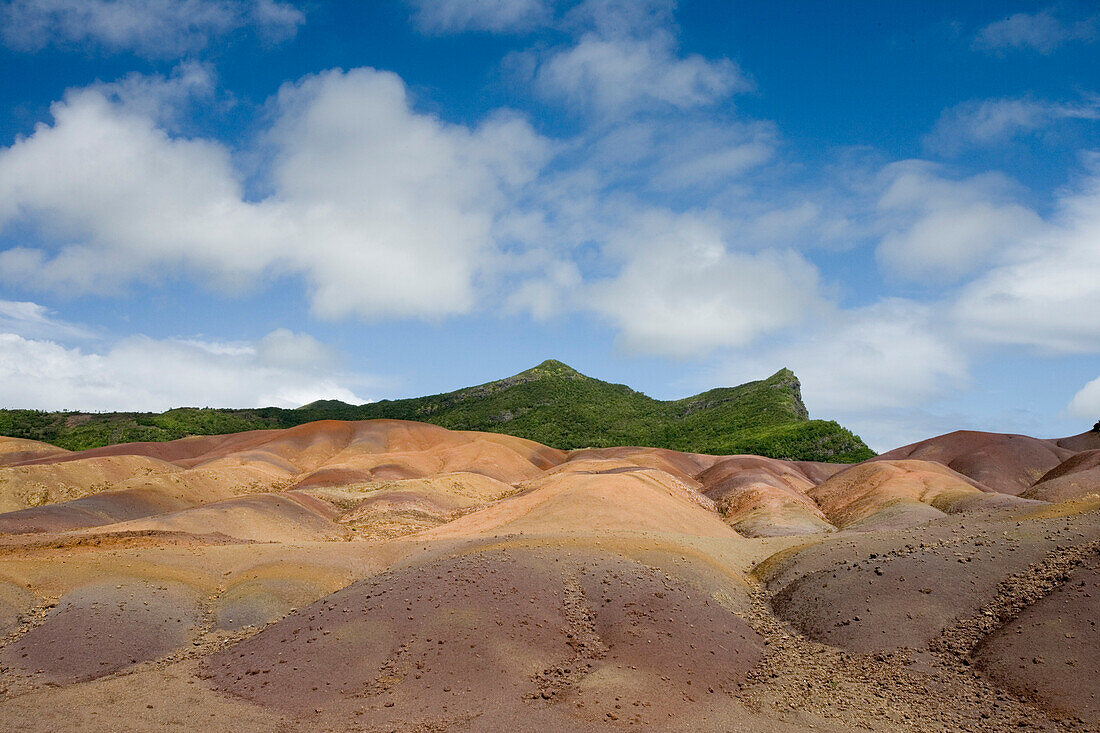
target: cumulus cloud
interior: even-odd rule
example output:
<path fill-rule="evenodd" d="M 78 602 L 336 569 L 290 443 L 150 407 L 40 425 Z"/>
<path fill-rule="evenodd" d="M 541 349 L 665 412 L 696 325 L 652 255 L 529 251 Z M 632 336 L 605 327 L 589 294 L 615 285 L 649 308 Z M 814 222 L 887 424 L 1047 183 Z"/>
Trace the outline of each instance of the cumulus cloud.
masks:
<path fill-rule="evenodd" d="M 616 276 L 587 285 L 586 305 L 619 327 L 619 343 L 628 351 L 684 358 L 702 356 L 717 348 L 743 346 L 765 334 L 797 324 L 820 300 L 816 268 L 791 251 L 740 252 L 727 247 L 717 226 L 693 215 L 673 216 L 656 211 L 641 215 L 630 229 L 619 233 L 608 245 L 624 260 Z"/>
<path fill-rule="evenodd" d="M 1097 35 L 1097 16 L 1080 21 L 1064 21 L 1056 17 L 1050 8 L 1036 13 L 1017 13 L 981 28 L 974 39 L 972 47 L 978 50 L 1000 52 L 1011 50 L 1029 49 L 1044 54 L 1049 54 L 1067 42 L 1076 41 L 1091 41 Z"/>
<path fill-rule="evenodd" d="M 645 38 L 606 38 L 587 33 L 573 46 L 551 52 L 537 63 L 533 77 L 534 88 L 545 97 L 558 100 L 592 113 L 603 116 L 628 113 L 639 108 L 656 106 L 683 109 L 711 104 L 735 92 L 751 90 L 752 84 L 735 63 L 726 58 L 711 60 L 696 54 L 679 57 L 675 39 L 669 32 L 657 31 Z"/>
<path fill-rule="evenodd" d="M 947 154 L 953 154 L 971 147 L 1001 144 L 1021 135 L 1032 133 L 1064 120 L 1100 120 L 1100 97 L 1093 96 L 1076 103 L 1059 103 L 1028 98 L 971 100 L 944 111 L 931 132 L 924 141 L 928 149 Z"/>
<path fill-rule="evenodd" d="M 1100 420 L 1100 376 L 1089 382 L 1076 393 L 1067 407 L 1067 411 L 1070 415 L 1088 420 Z"/>
<path fill-rule="evenodd" d="M 0 253 L 0 272 L 10 281 L 78 292 L 107 292 L 128 280 L 154 271 L 160 266 L 190 265 L 211 271 L 227 281 L 253 275 L 272 263 L 259 252 L 286 236 L 271 205 L 245 203 L 231 163 L 229 151 L 211 140 L 173 138 L 148 118 L 110 101 L 101 91 L 87 90 L 73 93 L 52 107 L 53 125 L 38 124 L 33 134 L 0 151 L 0 226 L 21 217 L 33 221 L 46 239 L 59 243 L 56 253 L 33 247 L 19 247 Z"/>
<path fill-rule="evenodd" d="M 361 375 L 341 373 L 334 366 L 331 352 L 309 336 L 278 329 L 257 342 L 228 343 L 177 339 L 158 340 L 140 336 L 125 339 L 100 352 L 65 346 L 54 340 L 27 338 L 11 333 L 0 333 L 0 407 L 32 409 L 163 411 L 178 406 L 294 407 L 327 397 L 357 404 L 366 401 L 352 390 L 368 381 Z"/>
<path fill-rule="evenodd" d="M 892 273 L 908 279 L 951 283 L 987 264 L 990 257 L 1027 235 L 1042 228 L 1042 221 L 1033 211 L 1013 201 L 1014 187 L 1010 180 L 998 174 L 984 174 L 961 180 L 946 179 L 941 168 L 923 161 L 905 161 L 887 166 L 880 177 L 885 189 L 878 201 L 878 212 L 886 230 L 877 248 L 878 261 Z"/>
<path fill-rule="evenodd" d="M 539 274 L 524 280 L 507 296 L 507 305 L 511 310 L 530 313 L 536 320 L 546 320 L 569 309 L 569 303 L 583 284 L 583 278 L 579 269 L 574 263 L 566 260 L 553 260 L 542 263 Z"/>
<path fill-rule="evenodd" d="M 681 55 L 671 15 L 674 4 L 663 0 L 624 2 L 620 0 L 590 0 L 573 8 L 564 18 L 561 27 L 574 33 L 574 41 L 569 45 L 512 54 L 505 62 L 520 80 L 529 84 L 544 98 L 560 102 L 573 109 L 604 118 L 627 116 L 638 110 L 684 110 L 713 104 L 734 93 L 753 89 L 752 83 L 736 64 L 728 58 L 708 59 L 697 54 Z"/>
<path fill-rule="evenodd" d="M 1100 160 L 1094 155 L 1092 175 L 1086 177 L 1077 188 L 1060 199 L 1050 225 L 1028 236 L 1021 236 L 999 264 L 984 273 L 964 288 L 954 305 L 954 316 L 968 335 L 990 342 L 1025 345 L 1052 352 L 1086 353 L 1100 351 L 1100 199 Z"/>
<path fill-rule="evenodd" d="M 112 104 L 130 114 L 148 118 L 167 130 L 175 132 L 184 125 L 190 113 L 201 107 L 205 109 L 218 107 L 216 71 L 211 63 L 190 60 L 179 63 L 168 76 L 148 75 L 135 72 L 115 81 L 94 83 L 89 89 L 99 93 Z"/>
<path fill-rule="evenodd" d="M 325 73 L 285 85 L 271 105 L 275 119 L 265 138 L 272 155 L 264 176 L 271 195 L 259 201 L 247 199 L 229 149 L 216 141 L 172 136 L 131 100 L 122 102 L 98 87 L 72 92 L 52 107 L 53 125 L 39 124 L 33 134 L 0 151 L 0 226 L 22 220 L 37 226 L 43 245 L 12 248 L 0 254 L 0 272 L 5 280 L 74 292 L 109 292 L 131 280 L 176 268 L 214 278 L 223 288 L 238 288 L 273 274 L 299 274 L 308 282 L 314 312 L 325 317 L 434 317 L 471 310 L 477 298 L 475 282 L 496 251 L 492 230 L 516 190 L 528 183 L 548 153 L 548 145 L 519 117 L 498 114 L 472 130 L 414 112 L 401 79 L 390 73 L 361 69 Z"/>
<path fill-rule="evenodd" d="M 408 0 L 414 9 L 413 21 L 422 32 L 439 34 L 458 33 L 469 31 L 484 31 L 500 33 L 527 31 L 546 23 L 552 18 L 552 3 L 545 0 Z"/>
<path fill-rule="evenodd" d="M 410 110 L 405 87 L 397 75 L 366 70 L 345 73 L 331 72 L 282 89 L 276 103 L 281 118 L 270 135 L 278 150 L 271 175 L 279 197 L 290 208 L 295 226 L 304 229 L 298 240 L 308 244 L 296 255 L 314 288 L 314 311 L 324 316 L 440 315 L 467 312 L 476 304 L 475 279 L 496 252 L 492 231 L 497 216 L 508 210 L 514 191 L 531 180 L 550 149 L 522 118 L 504 115 L 493 117 L 474 130 L 448 124 Z"/>
<path fill-rule="evenodd" d="M 20 51 L 36 51 L 51 45 L 66 47 L 98 46 L 111 52 L 129 51 L 146 57 L 167 58 L 201 50 L 215 38 L 245 27 L 252 27 L 267 40 L 277 41 L 292 37 L 304 20 L 304 14 L 291 4 L 269 0 L 11 0 L 0 9 L 4 42 L 9 46 Z"/>

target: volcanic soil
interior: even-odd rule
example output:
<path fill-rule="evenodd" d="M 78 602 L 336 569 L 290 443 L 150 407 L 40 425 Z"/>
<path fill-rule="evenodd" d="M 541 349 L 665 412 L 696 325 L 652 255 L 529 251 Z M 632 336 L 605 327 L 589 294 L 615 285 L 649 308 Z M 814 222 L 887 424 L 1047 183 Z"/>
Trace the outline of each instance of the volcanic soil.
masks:
<path fill-rule="evenodd" d="M 790 731 L 1100 730 L 1100 433 L 1055 440 L 966 431 L 940 436 L 849 466 L 632 447 L 561 451 L 525 439 L 393 420 L 325 421 L 290 428 L 71 452 L 31 441 L 0 437 L 0 730 L 85 730 L 382 731 L 651 730 Z"/>

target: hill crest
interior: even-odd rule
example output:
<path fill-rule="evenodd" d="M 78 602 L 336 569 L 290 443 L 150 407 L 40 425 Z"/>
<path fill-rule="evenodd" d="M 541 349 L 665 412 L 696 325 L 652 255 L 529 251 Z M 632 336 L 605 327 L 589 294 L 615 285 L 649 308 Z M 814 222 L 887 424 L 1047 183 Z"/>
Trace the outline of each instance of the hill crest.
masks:
<path fill-rule="evenodd" d="M 505 433 L 563 449 L 624 446 L 648 446 L 697 453 L 722 454 L 748 453 L 795 460 L 854 462 L 874 456 L 860 438 L 833 421 L 811 420 L 803 402 L 799 380 L 791 370 L 782 368 L 768 378 L 732 387 L 720 387 L 678 400 L 660 401 L 626 386 L 589 377 L 560 361 L 551 359 L 509 377 L 441 394 L 352 405 L 336 400 L 319 400 L 295 409 L 267 408 L 244 409 L 178 408 L 162 413 L 120 413 L 86 414 L 0 410 L 0 435 L 40 440 L 71 449 L 82 449 L 117 443 L 170 440 L 191 435 L 210 435 L 269 428 L 283 428 L 323 419 L 358 420 L 385 418 L 427 422 L 451 429 Z"/>

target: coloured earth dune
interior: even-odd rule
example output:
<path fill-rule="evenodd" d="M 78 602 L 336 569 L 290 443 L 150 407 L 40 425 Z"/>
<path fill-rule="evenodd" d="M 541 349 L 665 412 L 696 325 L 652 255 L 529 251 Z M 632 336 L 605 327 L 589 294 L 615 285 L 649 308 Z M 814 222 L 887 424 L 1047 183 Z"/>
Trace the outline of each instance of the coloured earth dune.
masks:
<path fill-rule="evenodd" d="M 555 449 L 524 438 L 397 420 L 323 420 L 294 427 L 71 451 L 24 439 L 0 438 L 0 728 L 7 730 L 314 730 L 399 731 L 638 730 L 793 731 L 1100 730 L 1100 584 L 1100 433 L 1053 440 L 967 431 L 940 436 L 852 465 L 638 447 Z"/>

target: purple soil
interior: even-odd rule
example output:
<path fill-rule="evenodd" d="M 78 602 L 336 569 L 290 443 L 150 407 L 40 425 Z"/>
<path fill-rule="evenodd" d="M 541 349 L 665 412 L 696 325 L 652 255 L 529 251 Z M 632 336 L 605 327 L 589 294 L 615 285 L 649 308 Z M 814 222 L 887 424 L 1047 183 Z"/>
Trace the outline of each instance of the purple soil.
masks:
<path fill-rule="evenodd" d="M 1018 694 L 1035 699 L 1048 708 L 1088 720 L 1100 721 L 1100 629 L 1097 625 L 1097 612 L 1100 601 L 1100 557 L 1094 556 L 1076 570 L 1051 594 L 1028 607 L 1016 618 L 985 639 L 976 654 L 979 665 L 990 677 Z"/>
<path fill-rule="evenodd" d="M 519 723 L 550 707 L 563 715 L 600 719 L 617 704 L 599 679 L 625 675 L 631 682 L 611 686 L 625 696 L 622 717 L 635 716 L 642 723 L 685 706 L 684 689 L 702 698 L 733 690 L 760 658 L 762 641 L 741 620 L 702 592 L 637 563 L 600 553 L 512 549 L 506 552 L 488 551 L 391 572 L 352 585 L 272 625 L 255 636 L 208 658 L 205 673 L 217 689 L 297 714 L 368 707 L 375 718 L 396 722 L 446 714 Z"/>
<path fill-rule="evenodd" d="M 1074 517 L 1060 533 L 1047 533 L 1041 519 L 1017 529 L 1015 521 L 998 524 L 952 518 L 889 536 L 846 534 L 802 551 L 769 573 L 768 586 L 774 594 L 772 605 L 776 613 L 810 638 L 857 652 L 879 651 L 904 647 L 920 649 L 956 620 L 974 613 L 995 596 L 1001 580 L 1037 562 L 1068 537 L 1082 543 L 1100 537 L 1100 527 L 1091 516 Z"/>
<path fill-rule="evenodd" d="M 19 674 L 37 674 L 39 679 L 57 684 L 68 684 L 97 678 L 123 670 L 136 664 L 161 658 L 186 644 L 194 633 L 199 613 L 194 597 L 183 588 L 132 580 L 125 584 L 102 584 L 82 587 L 66 595 L 42 623 L 0 651 L 0 665 Z"/>
<path fill-rule="evenodd" d="M 142 488 L 135 488 L 101 493 L 62 503 L 36 507 L 0 514 L 0 533 L 18 534 L 61 531 L 105 525 L 189 508 L 193 504 L 161 493 Z"/>
<path fill-rule="evenodd" d="M 1100 431 L 1092 430 L 1078 435 L 1065 438 L 1055 441 L 1059 447 L 1065 448 L 1075 451 L 1083 451 L 1100 449 Z"/>
<path fill-rule="evenodd" d="M 1093 494 L 1100 494 L 1100 450 L 1089 450 L 1074 455 L 1044 475 L 1042 480 L 1024 492 L 1022 496 L 1050 502 L 1058 502 L 1074 500 Z"/>
<path fill-rule="evenodd" d="M 1082 471 L 1087 471 L 1100 467 L 1100 449 L 1081 452 L 1072 456 L 1048 472 L 1039 481 L 1044 482 Z"/>

